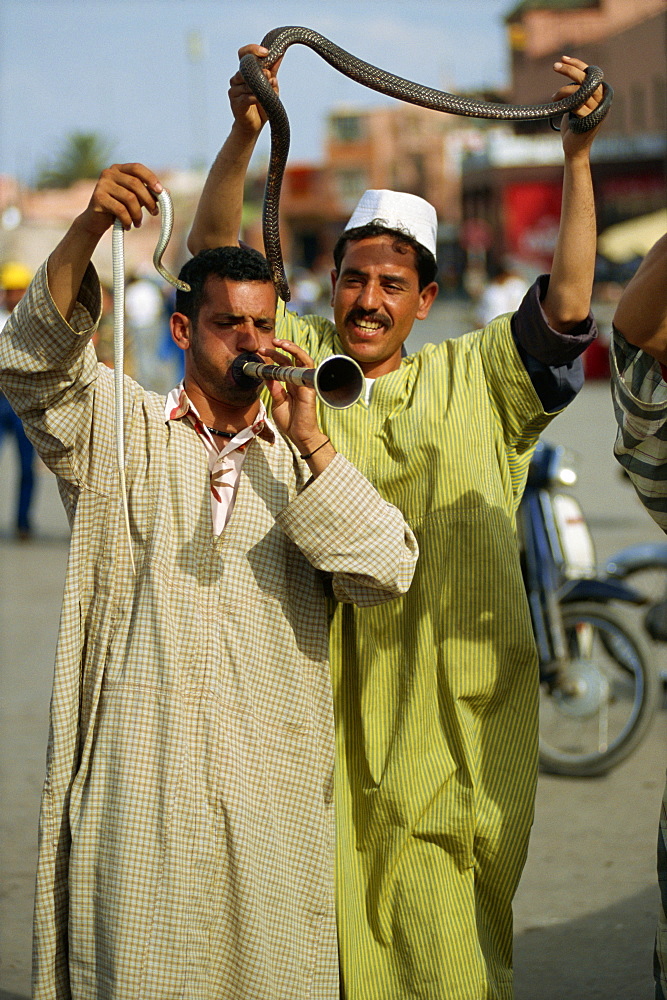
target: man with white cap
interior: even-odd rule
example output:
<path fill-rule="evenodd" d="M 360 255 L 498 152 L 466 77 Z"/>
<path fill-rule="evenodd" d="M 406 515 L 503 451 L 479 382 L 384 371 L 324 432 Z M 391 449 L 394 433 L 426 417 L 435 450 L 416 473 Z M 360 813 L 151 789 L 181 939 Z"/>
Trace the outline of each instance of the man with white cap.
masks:
<path fill-rule="evenodd" d="M 424 199 L 412 194 L 383 189 L 383 190 L 365 190 L 344 230 L 350 230 L 377 220 L 384 220 L 385 228 L 394 228 L 403 230 L 436 256 L 437 216 L 434 207 Z"/>
<path fill-rule="evenodd" d="M 516 314 L 496 319 L 484 329 L 404 356 L 404 342 L 415 320 L 426 318 L 436 295 L 436 211 L 422 198 L 390 191 L 366 191 L 335 248 L 332 276 L 334 320 L 278 314 L 276 347 L 286 338 L 298 342 L 316 362 L 341 350 L 357 359 L 373 389 L 349 411 L 321 411 L 322 432 L 402 511 L 419 539 L 420 559 L 410 592 L 391 605 L 376 609 L 337 608 L 332 617 L 330 650 L 336 720 L 337 910 L 342 994 L 349 1000 L 509 1000 L 512 995 L 512 900 L 526 856 L 537 770 L 538 670 L 516 539 L 515 512 L 524 487 L 530 457 L 539 434 L 576 393 L 583 380 L 579 355 L 595 334 L 589 310 L 597 238 L 588 152 L 595 133 L 575 134 L 561 124 L 565 161 L 561 224 L 552 270 L 533 285 Z M 264 117 L 239 74 L 229 89 L 235 123 L 208 176 L 188 244 L 192 251 L 238 240 L 245 173 Z M 565 57 L 554 68 L 569 80 L 556 99 L 583 80 L 585 63 Z M 266 54 L 260 46 L 247 46 L 238 53 Z M 597 105 L 599 92 L 582 113 Z"/>

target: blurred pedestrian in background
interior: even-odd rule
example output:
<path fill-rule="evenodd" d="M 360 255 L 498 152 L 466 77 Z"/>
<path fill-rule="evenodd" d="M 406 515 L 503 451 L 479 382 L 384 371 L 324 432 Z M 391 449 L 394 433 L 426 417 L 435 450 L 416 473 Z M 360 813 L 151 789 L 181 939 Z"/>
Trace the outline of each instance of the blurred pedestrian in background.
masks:
<path fill-rule="evenodd" d="M 292 277 L 290 286 L 292 292 L 291 307 L 298 315 L 306 315 L 316 312 L 322 296 L 322 287 L 317 277 L 309 268 L 297 268 Z"/>
<path fill-rule="evenodd" d="M 33 499 L 35 480 L 34 468 L 35 464 L 35 452 L 32 444 L 26 435 L 21 422 L 12 409 L 4 394 L 0 390 L 0 448 L 7 435 L 15 439 L 19 464 L 19 474 L 15 524 L 16 537 L 21 541 L 27 541 L 32 537 L 31 508 Z M 4 326 L 9 316 L 24 294 L 32 278 L 30 270 L 22 263 L 11 261 L 4 264 L 0 269 L 0 332 Z"/>
<path fill-rule="evenodd" d="M 146 389 L 156 391 L 165 391 L 159 376 L 158 353 L 166 320 L 166 304 L 160 289 L 153 279 L 138 272 L 128 278 L 125 295 L 125 309 L 128 338 L 132 346 L 137 381 Z"/>
<path fill-rule="evenodd" d="M 505 262 L 490 266 L 490 280 L 484 289 L 477 305 L 476 312 L 477 321 L 481 327 L 485 326 L 498 316 L 516 312 L 529 287 L 528 283 L 521 277 Z"/>

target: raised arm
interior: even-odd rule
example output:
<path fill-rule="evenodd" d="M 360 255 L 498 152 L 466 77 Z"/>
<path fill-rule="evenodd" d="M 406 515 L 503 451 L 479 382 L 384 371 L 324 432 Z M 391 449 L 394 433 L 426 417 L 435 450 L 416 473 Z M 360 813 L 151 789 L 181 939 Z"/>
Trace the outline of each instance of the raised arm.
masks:
<path fill-rule="evenodd" d="M 92 253 L 102 235 L 118 216 L 127 227 L 141 222 L 141 205 L 153 212 L 156 202 L 146 185 L 150 184 L 157 194 L 160 185 L 155 176 L 142 165 L 112 166 L 102 173 L 86 209 L 78 216 L 45 265 L 39 268 L 27 292 L 13 312 L 0 337 L 0 384 L 47 467 L 76 490 L 85 482 L 102 496 L 113 488 L 113 422 L 105 418 L 96 421 L 94 414 L 109 405 L 113 413 L 112 374 L 98 363 L 90 341 L 100 309 L 99 283 L 93 270 L 86 274 Z M 71 513 L 72 492 L 65 503 Z M 93 435 L 100 447 L 92 447 Z M 134 383 L 137 393 L 144 392 Z"/>
<path fill-rule="evenodd" d="M 187 243 L 189 249 L 194 255 L 201 250 L 221 246 L 238 244 L 242 214 L 245 176 L 259 135 L 266 121 L 265 115 L 241 74 L 237 72 L 231 79 L 228 93 L 234 121 L 231 132 L 218 154 L 211 168 L 204 186 Z M 239 59 L 248 52 L 262 57 L 269 51 L 258 44 L 241 47 L 238 54 Z M 277 74 L 278 64 L 264 72 L 274 88 L 278 92 Z"/>
<path fill-rule="evenodd" d="M 550 326 L 561 332 L 567 332 L 588 316 L 593 285 L 597 238 L 594 199 L 590 165 L 590 147 L 599 129 L 576 135 L 568 128 L 566 115 L 560 123 L 564 155 L 564 173 L 560 225 L 552 266 L 549 286 L 542 305 Z M 586 65 L 580 60 L 565 56 L 553 66 L 557 72 L 569 78 L 573 83 L 562 87 L 553 98 L 557 100 L 574 90 L 584 78 Z M 589 114 L 598 104 L 602 97 L 602 88 L 598 88 L 592 98 L 576 114 L 580 116 Z"/>
<path fill-rule="evenodd" d="M 614 317 L 614 324 L 627 342 L 640 348 L 663 364 L 667 365 L 667 233 L 652 248 L 644 259 L 638 270 L 625 289 L 619 302 Z"/>
<path fill-rule="evenodd" d="M 116 218 L 120 219 L 126 229 L 141 226 L 143 208 L 154 215 L 158 214 L 156 195 L 163 189 L 155 174 L 141 164 L 116 164 L 103 171 L 96 185 L 87 208 L 73 222 L 70 228 L 49 258 L 47 268 L 49 287 L 54 302 L 62 316 L 68 321 L 71 317 L 81 284 L 92 255 L 102 236 L 113 224 Z"/>

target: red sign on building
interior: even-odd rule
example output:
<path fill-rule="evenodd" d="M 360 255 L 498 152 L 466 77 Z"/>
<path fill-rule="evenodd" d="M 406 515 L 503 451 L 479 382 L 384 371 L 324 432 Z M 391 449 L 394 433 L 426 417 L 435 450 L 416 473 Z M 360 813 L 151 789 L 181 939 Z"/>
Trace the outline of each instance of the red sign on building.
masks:
<path fill-rule="evenodd" d="M 561 195 L 561 182 L 541 181 L 509 184 L 503 189 L 503 211 L 505 222 L 505 236 L 507 249 L 510 254 L 528 262 L 541 266 L 550 266 L 556 243 L 560 217 Z"/>

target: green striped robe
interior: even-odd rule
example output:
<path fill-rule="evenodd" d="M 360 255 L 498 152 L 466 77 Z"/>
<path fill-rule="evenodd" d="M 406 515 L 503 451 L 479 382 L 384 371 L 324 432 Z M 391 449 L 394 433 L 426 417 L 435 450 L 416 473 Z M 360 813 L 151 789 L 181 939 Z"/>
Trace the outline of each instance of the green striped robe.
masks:
<path fill-rule="evenodd" d="M 552 417 L 544 412 L 516 350 L 507 316 L 472 334 L 428 346 L 376 381 L 369 406 L 361 401 L 345 412 L 321 407 L 320 422 L 336 447 L 375 484 L 381 494 L 403 511 L 420 544 L 420 560 L 408 595 L 379 608 L 338 607 L 333 618 L 331 652 L 336 721 L 337 893 L 340 956 L 346 1000 L 483 1000 L 506 1000 L 512 996 L 512 900 L 525 859 L 532 817 L 537 765 L 538 669 L 517 549 L 515 516 L 536 438 Z M 317 317 L 299 318 L 288 313 L 279 319 L 277 335 L 300 343 L 317 362 L 343 348 L 330 321 Z"/>

